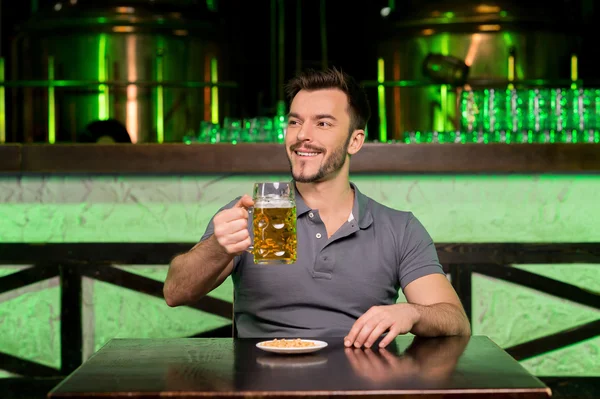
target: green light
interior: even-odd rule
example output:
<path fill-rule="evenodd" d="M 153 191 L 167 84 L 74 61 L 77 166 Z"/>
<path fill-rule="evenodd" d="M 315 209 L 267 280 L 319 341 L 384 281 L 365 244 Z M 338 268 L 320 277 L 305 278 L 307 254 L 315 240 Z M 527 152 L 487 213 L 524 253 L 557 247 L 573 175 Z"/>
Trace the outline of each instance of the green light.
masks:
<path fill-rule="evenodd" d="M 219 94 L 217 86 L 211 86 L 211 121 L 214 125 L 219 123 Z M 211 83 L 216 84 L 218 83 L 218 63 L 217 59 L 213 57 L 210 63 Z"/>
<path fill-rule="evenodd" d="M 508 16 L 508 13 L 506 11 L 502 11 L 498 14 L 501 15 L 499 16 L 503 18 Z"/>
<path fill-rule="evenodd" d="M 50 144 L 54 144 L 56 139 L 55 118 L 55 91 L 54 86 L 50 83 L 48 90 L 48 141 Z M 48 80 L 53 82 L 54 78 L 54 59 L 51 55 L 48 58 Z"/>
<path fill-rule="evenodd" d="M 0 85 L 0 144 L 6 142 L 6 126 L 5 111 L 6 113 L 5 106 L 5 89 L 3 85 Z M 4 58 L 0 58 L 0 83 L 4 83 L 5 79 L 5 63 Z"/>
<path fill-rule="evenodd" d="M 519 76 L 523 76 L 523 69 L 521 64 L 520 63 L 516 63 L 515 60 L 514 56 L 512 56 L 512 61 L 508 61 L 513 63 L 512 70 L 513 75 L 513 79 L 518 79 Z M 506 45 L 506 49 L 510 49 L 515 46 L 514 45 L 514 41 L 511 35 L 511 33 L 507 32 L 506 32 L 502 34 L 502 37 Z M 510 68 L 509 66 L 509 70 L 510 72 Z M 509 87 L 511 86 L 510 84 Z"/>
<path fill-rule="evenodd" d="M 377 80 L 379 84 L 377 89 L 378 91 L 378 105 L 379 109 L 380 129 L 380 142 L 384 143 L 387 142 L 387 123 L 386 112 L 385 91 L 385 87 L 381 84 L 385 82 L 385 63 L 383 58 L 379 58 L 378 61 Z"/>
<path fill-rule="evenodd" d="M 450 43 L 450 35 L 447 33 L 442 34 L 440 45 L 441 43 L 441 54 L 446 56 L 449 55 Z"/>
<path fill-rule="evenodd" d="M 207 8 L 211 11 L 216 11 L 217 9 L 217 0 L 206 0 Z"/>
<path fill-rule="evenodd" d="M 157 143 L 164 143 L 164 87 L 160 84 L 158 84 L 156 88 L 156 98 L 155 96 L 156 104 L 156 137 Z M 157 42 L 156 71 L 156 81 L 160 83 L 163 82 L 164 76 L 163 54 L 164 50 L 164 38 L 159 35 Z"/>
<path fill-rule="evenodd" d="M 442 85 L 440 88 L 440 112 L 435 114 L 434 128 L 436 131 L 441 132 L 445 131 L 445 122 L 447 118 L 447 97 L 448 89 L 446 85 Z"/>
<path fill-rule="evenodd" d="M 425 135 L 425 142 L 428 143 L 432 143 L 433 141 L 433 132 L 427 132 Z"/>
<path fill-rule="evenodd" d="M 571 81 L 572 79 L 571 89 L 575 89 L 577 88 L 577 84 L 576 83 L 578 79 L 578 59 L 577 55 L 572 55 L 571 58 Z"/>
<path fill-rule="evenodd" d="M 509 82 L 514 82 L 515 76 L 515 58 L 513 55 L 509 55 L 508 60 L 508 78 Z M 511 83 L 507 86 L 509 90 L 513 90 L 515 86 Z"/>
<path fill-rule="evenodd" d="M 107 78 L 106 52 L 107 36 L 106 34 L 101 34 L 99 39 L 98 58 L 98 80 L 101 82 L 105 82 Z M 98 120 L 107 120 L 109 116 L 108 107 L 108 87 L 105 85 L 99 85 L 98 108 Z"/>
<path fill-rule="evenodd" d="M 452 12 L 447 12 L 444 14 L 446 18 L 454 18 L 455 14 Z"/>

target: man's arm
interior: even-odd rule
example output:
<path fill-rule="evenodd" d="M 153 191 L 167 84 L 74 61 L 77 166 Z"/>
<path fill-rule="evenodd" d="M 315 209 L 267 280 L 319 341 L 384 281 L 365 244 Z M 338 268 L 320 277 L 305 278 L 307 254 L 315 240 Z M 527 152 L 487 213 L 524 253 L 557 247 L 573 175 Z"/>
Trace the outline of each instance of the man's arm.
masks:
<path fill-rule="evenodd" d="M 470 325 L 462 306 L 453 288 L 443 274 L 431 274 L 417 279 L 406 286 L 404 291 L 408 302 L 381 306 L 373 306 L 356 321 L 344 341 L 345 346 L 365 347 L 370 348 L 379 337 L 387 331 L 387 335 L 380 341 L 379 347 L 385 347 L 400 334 L 412 333 L 418 336 L 428 337 L 462 335 L 470 335 Z"/>
<path fill-rule="evenodd" d="M 398 335 L 410 332 L 419 336 L 470 335 L 470 326 L 461 303 L 453 288 L 447 279 L 439 262 L 435 246 L 430 236 L 420 222 L 411 215 L 407 223 L 399 245 L 400 249 L 399 281 L 408 302 L 393 305 L 373 306 L 356 321 L 344 341 L 346 346 L 369 347 L 383 334 L 387 331 L 387 335 L 380 342 L 380 347 L 385 347 Z"/>
<path fill-rule="evenodd" d="M 413 311 L 412 319 L 413 323 L 409 331 L 416 335 L 425 336 L 470 335 L 469 323 L 461 303 L 454 289 L 446 277 L 440 264 L 435 246 L 431 237 L 424 227 L 412 214 L 407 224 L 403 239 L 402 254 L 400 272 L 400 280 L 408 305 L 402 305 Z"/>
<path fill-rule="evenodd" d="M 173 259 L 170 266 L 163 290 L 165 300 L 169 306 L 177 306 L 190 304 L 198 300 L 218 286 L 231 274 L 234 264 L 234 257 L 244 252 L 251 244 L 248 228 L 248 215 L 247 208 L 253 206 L 253 201 L 249 196 L 245 195 L 236 202 L 230 204 L 217 213 L 211 221 L 200 243 L 196 245 L 189 251 Z"/>
<path fill-rule="evenodd" d="M 414 324 L 410 332 L 419 336 L 471 335 L 471 331 L 469 322 L 459 298 L 447 278 L 441 274 L 431 274 L 420 278 L 410 283 L 405 287 L 404 291 L 408 304 L 403 304 L 414 309 L 416 315 Z"/>
<path fill-rule="evenodd" d="M 218 286 L 231 274 L 233 267 L 233 257 L 221 248 L 214 235 L 194 246 L 189 252 L 179 255 L 172 260 L 164 286 L 163 292 L 166 303 L 172 307 L 189 304 L 197 301 Z"/>

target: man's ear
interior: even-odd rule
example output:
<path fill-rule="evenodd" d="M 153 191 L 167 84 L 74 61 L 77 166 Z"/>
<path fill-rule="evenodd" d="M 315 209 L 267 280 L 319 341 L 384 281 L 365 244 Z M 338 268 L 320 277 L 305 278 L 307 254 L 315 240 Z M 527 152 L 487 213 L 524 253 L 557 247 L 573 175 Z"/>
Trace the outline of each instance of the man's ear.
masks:
<path fill-rule="evenodd" d="M 365 138 L 365 134 L 363 129 L 357 129 L 352 132 L 352 133 L 348 147 L 347 151 L 349 155 L 353 155 L 357 153 L 362 147 L 364 143 Z"/>

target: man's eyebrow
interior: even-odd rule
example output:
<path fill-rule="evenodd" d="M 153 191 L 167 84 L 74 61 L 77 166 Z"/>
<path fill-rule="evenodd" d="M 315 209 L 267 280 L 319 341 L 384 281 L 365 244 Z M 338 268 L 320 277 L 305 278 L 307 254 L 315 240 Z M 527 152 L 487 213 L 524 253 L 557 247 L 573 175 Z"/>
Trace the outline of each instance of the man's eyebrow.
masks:
<path fill-rule="evenodd" d="M 329 114 L 317 114 L 319 115 L 315 115 L 315 119 L 330 119 L 334 121 L 338 121 L 337 120 L 333 115 Z"/>
<path fill-rule="evenodd" d="M 338 121 L 337 120 L 333 115 L 329 114 L 316 114 L 318 115 L 314 115 L 314 119 L 330 119 L 334 121 Z M 288 118 L 293 118 L 302 119 L 299 114 L 292 112 L 291 111 L 288 115 Z"/>

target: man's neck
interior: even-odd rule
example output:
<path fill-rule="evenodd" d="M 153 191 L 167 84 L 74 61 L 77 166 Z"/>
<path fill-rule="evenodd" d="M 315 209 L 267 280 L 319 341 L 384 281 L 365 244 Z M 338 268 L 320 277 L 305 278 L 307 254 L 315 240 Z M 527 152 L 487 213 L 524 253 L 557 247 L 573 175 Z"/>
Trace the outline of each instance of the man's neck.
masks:
<path fill-rule="evenodd" d="M 296 182 L 297 189 L 308 207 L 312 209 L 318 209 L 321 216 L 333 215 L 339 212 L 348 213 L 348 207 L 351 212 L 354 200 L 354 192 L 349 182 L 349 178 L 346 176 L 343 178 L 338 178 L 326 181 L 314 183 L 302 183 Z"/>

